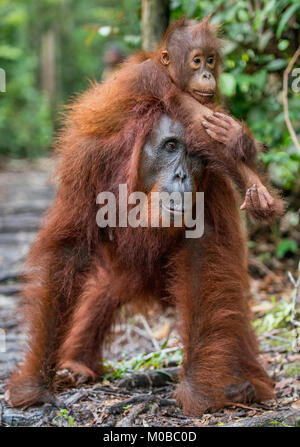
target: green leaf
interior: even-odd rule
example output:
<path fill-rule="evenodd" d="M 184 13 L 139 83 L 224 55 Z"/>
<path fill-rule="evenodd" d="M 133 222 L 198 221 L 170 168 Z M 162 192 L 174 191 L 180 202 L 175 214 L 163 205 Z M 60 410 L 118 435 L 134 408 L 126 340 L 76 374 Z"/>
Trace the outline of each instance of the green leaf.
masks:
<path fill-rule="evenodd" d="M 184 2 L 183 4 L 186 16 L 188 17 L 192 17 L 196 10 L 198 6 L 198 0 L 189 0 L 188 2 Z"/>
<path fill-rule="evenodd" d="M 254 85 L 255 85 L 261 90 L 263 89 L 267 80 L 267 74 L 266 70 L 259 70 L 261 71 L 257 71 L 253 76 L 253 81 Z"/>
<path fill-rule="evenodd" d="M 123 408 L 124 411 L 131 408 L 132 406 L 132 404 L 127 404 L 129 405 L 124 405 Z"/>
<path fill-rule="evenodd" d="M 296 11 L 299 7 L 300 9 L 300 3 L 297 2 L 289 7 L 283 14 L 278 26 L 276 33 L 277 38 L 280 38 L 281 35 L 285 26 L 291 17 Z"/>
<path fill-rule="evenodd" d="M 167 338 L 163 344 L 162 343 L 161 349 L 162 349 L 166 348 L 168 343 L 168 339 Z"/>
<path fill-rule="evenodd" d="M 229 97 L 231 97 L 235 95 L 236 91 L 236 81 L 232 74 L 228 73 L 222 73 L 220 76 L 219 85 L 221 92 L 225 95 Z"/>
<path fill-rule="evenodd" d="M 0 45 L 0 58 L 1 58 L 9 60 L 15 60 L 19 58 L 22 54 L 22 50 L 20 48 L 14 47 L 10 45 Z"/>
<path fill-rule="evenodd" d="M 289 40 L 283 39 L 282 41 L 281 39 L 278 45 L 279 50 L 282 51 L 286 50 L 289 46 L 290 43 Z"/>
<path fill-rule="evenodd" d="M 283 328 L 287 328 L 289 322 L 291 318 L 292 303 L 286 301 L 282 299 L 278 304 L 276 301 L 272 300 L 274 307 L 269 311 L 267 311 L 265 315 L 261 318 L 259 318 L 253 322 L 254 327 L 256 328 L 259 334 L 263 334 L 265 332 L 269 332 L 275 329 Z"/>
<path fill-rule="evenodd" d="M 237 14 L 238 15 L 238 19 L 242 22 L 246 22 L 248 21 L 250 17 L 249 18 L 249 13 L 244 9 L 240 9 Z"/>
<path fill-rule="evenodd" d="M 298 246 L 295 240 L 287 239 L 282 239 L 278 246 L 277 247 L 276 254 L 279 259 L 283 259 L 288 252 L 296 253 L 298 250 Z"/>
<path fill-rule="evenodd" d="M 269 71 L 277 71 L 282 69 L 286 67 L 287 63 L 287 61 L 283 59 L 277 59 L 270 61 L 265 68 Z"/>
<path fill-rule="evenodd" d="M 257 42 L 258 49 L 262 52 L 263 51 L 264 51 L 270 41 L 273 37 L 273 31 L 270 29 L 269 28 L 266 32 L 262 33 L 259 34 L 258 44 Z"/>
<path fill-rule="evenodd" d="M 253 82 L 253 76 L 251 76 L 246 74 L 236 75 L 236 81 L 239 88 L 242 92 L 247 93 L 249 90 Z"/>

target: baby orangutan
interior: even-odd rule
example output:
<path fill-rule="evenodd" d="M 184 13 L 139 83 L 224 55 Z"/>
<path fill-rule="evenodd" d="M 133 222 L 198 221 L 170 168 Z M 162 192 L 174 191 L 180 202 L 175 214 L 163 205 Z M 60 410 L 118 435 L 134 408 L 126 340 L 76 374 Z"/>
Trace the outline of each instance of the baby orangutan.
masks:
<path fill-rule="evenodd" d="M 218 88 L 217 82 L 221 58 L 220 53 L 221 40 L 216 37 L 216 27 L 209 23 L 209 16 L 199 23 L 197 21 L 181 19 L 168 29 L 162 43 L 160 63 L 167 69 L 170 77 L 177 87 L 190 95 L 182 95 L 180 104 L 188 111 L 192 124 L 197 127 L 201 122 L 210 138 L 222 143 L 221 151 L 225 147 L 226 155 L 234 158 L 237 162 L 237 168 L 236 181 L 246 196 L 241 208 L 243 210 L 247 209 L 255 218 L 268 220 L 283 213 L 283 202 L 277 197 L 273 198 L 262 182 L 259 176 L 254 170 L 254 158 L 257 152 L 257 146 L 250 132 L 244 124 L 219 110 L 214 101 Z"/>

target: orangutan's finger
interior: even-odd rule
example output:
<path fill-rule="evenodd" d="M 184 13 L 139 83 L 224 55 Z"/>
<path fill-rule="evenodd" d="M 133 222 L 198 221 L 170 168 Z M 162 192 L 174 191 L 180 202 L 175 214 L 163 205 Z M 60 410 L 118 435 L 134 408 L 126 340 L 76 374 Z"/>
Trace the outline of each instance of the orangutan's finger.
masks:
<path fill-rule="evenodd" d="M 219 128 L 224 128 L 222 129 L 229 130 L 230 128 L 230 124 L 225 120 L 218 117 L 214 115 L 205 115 L 205 119 Z"/>
<path fill-rule="evenodd" d="M 224 136 L 221 136 L 213 131 L 207 128 L 205 128 L 205 129 L 209 136 L 215 140 L 225 144 L 226 142 L 226 140 Z"/>
<path fill-rule="evenodd" d="M 260 207 L 260 199 L 256 184 L 254 184 L 251 189 L 251 199 L 253 207 L 254 208 L 258 210 Z"/>

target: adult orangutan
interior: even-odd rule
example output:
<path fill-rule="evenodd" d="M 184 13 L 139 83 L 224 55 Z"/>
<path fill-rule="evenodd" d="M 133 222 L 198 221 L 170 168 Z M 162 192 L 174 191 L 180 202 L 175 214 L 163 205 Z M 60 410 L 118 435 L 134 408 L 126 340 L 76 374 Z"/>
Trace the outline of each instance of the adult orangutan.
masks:
<path fill-rule="evenodd" d="M 230 401 L 248 402 L 273 397 L 273 384 L 257 360 L 257 343 L 250 325 L 246 250 L 237 209 L 237 200 L 229 175 L 243 183 L 239 162 L 222 150 L 222 144 L 212 139 L 204 129 L 191 119 L 190 97 L 179 90 L 162 64 L 156 62 L 158 53 L 137 55 L 127 61 L 114 78 L 101 85 L 95 85 L 72 104 L 58 146 L 60 157 L 57 194 L 29 255 L 27 285 L 24 291 L 26 302 L 25 316 L 29 329 L 29 345 L 24 362 L 12 375 L 7 391 L 7 399 L 13 406 L 26 406 L 51 400 L 55 385 L 55 373 L 61 367 L 83 376 L 92 378 L 101 377 L 101 349 L 117 310 L 127 303 L 149 303 L 167 298 L 176 303 L 181 324 L 181 335 L 184 348 L 184 357 L 181 379 L 175 394 L 186 414 L 200 415 L 207 409 L 216 410 Z M 96 197 L 102 191 L 113 192 L 118 200 L 119 184 L 127 184 L 129 192 L 140 191 L 150 195 L 151 191 L 205 192 L 205 231 L 203 237 L 189 239 L 185 237 L 185 228 L 120 227 L 100 229 L 96 223 L 97 208 Z M 238 138 L 232 150 L 246 161 L 249 153 L 240 154 L 243 145 Z M 181 211 L 170 206 L 167 210 L 171 215 Z M 203 107 L 195 101 L 199 111 Z M 193 45 L 197 44 L 197 31 Z"/>
<path fill-rule="evenodd" d="M 175 85 L 189 95 L 180 95 L 176 92 L 175 97 L 189 114 L 189 118 L 194 127 L 198 128 L 203 125 L 211 138 L 223 144 L 219 150 L 225 150 L 225 155 L 233 157 L 236 161 L 235 165 L 231 167 L 231 174 L 246 195 L 241 209 L 246 209 L 257 219 L 270 220 L 282 214 L 285 206 L 274 190 L 274 199 L 254 169 L 254 159 L 257 153 L 257 145 L 247 127 L 228 115 L 224 114 L 214 101 L 218 92 L 218 80 L 221 59 L 220 50 L 222 42 L 216 35 L 219 27 L 210 23 L 210 15 L 200 22 L 183 18 L 171 25 L 166 32 L 159 49 L 150 57 L 146 55 L 145 60 L 140 67 L 140 76 L 144 78 L 143 85 L 145 92 L 164 96 L 171 87 L 170 83 Z M 151 78 L 157 78 L 156 70 L 161 70 L 160 79 L 164 79 L 163 88 L 158 91 L 157 84 L 151 83 Z M 206 104 L 207 109 L 197 107 L 197 103 Z M 165 76 L 167 72 L 169 78 L 168 82 Z"/>

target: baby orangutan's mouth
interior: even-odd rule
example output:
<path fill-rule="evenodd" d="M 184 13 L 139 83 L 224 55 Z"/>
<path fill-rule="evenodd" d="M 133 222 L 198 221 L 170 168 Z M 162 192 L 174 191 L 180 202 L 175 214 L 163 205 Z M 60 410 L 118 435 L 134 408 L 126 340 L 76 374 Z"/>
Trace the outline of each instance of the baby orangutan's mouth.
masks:
<path fill-rule="evenodd" d="M 198 96 L 199 97 L 209 99 L 209 98 L 213 98 L 215 94 L 215 92 L 211 90 L 207 91 L 205 91 L 193 90 L 194 95 Z"/>

